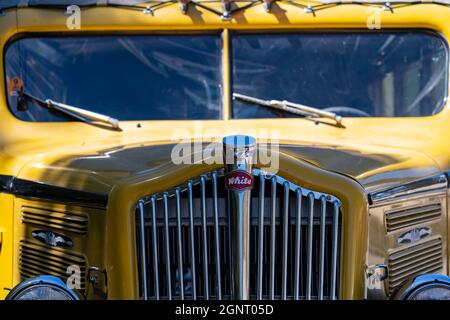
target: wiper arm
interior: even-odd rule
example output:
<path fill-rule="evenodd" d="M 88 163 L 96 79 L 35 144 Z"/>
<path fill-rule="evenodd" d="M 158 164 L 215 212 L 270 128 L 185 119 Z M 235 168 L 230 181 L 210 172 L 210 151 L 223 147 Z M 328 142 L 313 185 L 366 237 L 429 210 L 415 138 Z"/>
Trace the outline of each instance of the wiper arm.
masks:
<path fill-rule="evenodd" d="M 311 117 L 311 116 L 331 119 L 335 121 L 337 125 L 342 126 L 342 116 L 338 115 L 335 113 L 304 105 L 287 101 L 285 100 L 281 101 L 275 100 L 265 100 L 237 93 L 233 93 L 233 98 L 239 100 L 250 103 L 263 106 L 270 108 L 279 110 L 299 115 L 306 117 Z"/>
<path fill-rule="evenodd" d="M 108 116 L 81 108 L 68 105 L 58 102 L 54 101 L 50 99 L 42 100 L 31 95 L 23 92 L 19 92 L 19 97 L 34 101 L 41 106 L 48 108 L 49 110 L 53 109 L 78 120 L 88 123 L 92 121 L 103 123 L 111 125 L 112 129 L 120 130 L 119 124 L 119 120 Z"/>

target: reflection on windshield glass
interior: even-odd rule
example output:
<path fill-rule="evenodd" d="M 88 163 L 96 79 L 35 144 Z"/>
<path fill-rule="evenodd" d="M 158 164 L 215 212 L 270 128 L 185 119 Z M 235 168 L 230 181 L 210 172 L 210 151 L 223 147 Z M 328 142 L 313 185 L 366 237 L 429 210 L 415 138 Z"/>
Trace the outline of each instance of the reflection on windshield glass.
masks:
<path fill-rule="evenodd" d="M 10 45 L 6 54 L 6 70 L 8 81 L 19 78 L 25 92 L 39 98 L 47 98 L 64 103 L 77 106 L 123 120 L 216 119 L 221 118 L 221 44 L 219 36 L 207 35 L 159 35 L 157 36 L 114 36 L 43 38 L 29 38 L 18 40 Z M 61 121 L 66 119 L 60 115 L 30 104 L 28 110 L 20 111 L 11 106 L 16 116 L 25 121 Z"/>
<path fill-rule="evenodd" d="M 348 117 L 408 117 L 433 115 L 441 110 L 445 101 L 447 89 L 447 49 L 445 43 L 438 36 L 428 33 L 311 33 L 301 34 L 236 35 L 232 40 L 233 70 L 233 92 L 265 99 L 273 99 L 286 100 L 323 109 Z M 296 117 L 294 115 L 234 100 L 233 105 L 233 118 Z"/>

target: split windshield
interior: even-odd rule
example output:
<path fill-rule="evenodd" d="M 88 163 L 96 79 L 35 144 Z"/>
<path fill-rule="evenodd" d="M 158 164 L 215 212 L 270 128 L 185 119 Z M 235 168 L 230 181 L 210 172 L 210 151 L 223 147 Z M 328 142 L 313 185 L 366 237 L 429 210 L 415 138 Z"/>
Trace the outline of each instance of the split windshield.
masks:
<path fill-rule="evenodd" d="M 429 33 L 312 33 L 304 34 L 241 35 L 233 38 L 233 92 L 266 99 L 286 100 L 334 112 L 347 117 L 404 117 L 427 116 L 438 113 L 442 109 L 447 91 L 447 47 L 441 38 Z M 288 113 L 281 114 L 275 110 L 234 101 L 233 116 L 239 118 L 296 117 Z"/>
<path fill-rule="evenodd" d="M 346 32 L 243 34 L 231 33 L 230 68 L 232 82 L 223 84 L 222 41 L 220 34 L 198 35 L 136 35 L 43 37 L 21 38 L 11 43 L 6 49 L 5 64 L 11 111 L 21 120 L 42 122 L 72 120 L 58 113 L 28 102 L 28 108 L 18 107 L 15 98 L 20 87 L 26 93 L 41 99 L 48 99 L 107 115 L 122 120 L 203 120 L 223 118 L 223 85 L 230 86 L 230 92 L 268 100 L 286 100 L 336 113 L 345 117 L 411 117 L 432 115 L 441 111 L 447 99 L 447 47 L 443 39 L 431 32 Z M 232 100 L 231 118 L 271 118 L 300 116 L 238 100 Z M 14 79 L 19 79 L 20 86 L 13 84 Z"/>
<path fill-rule="evenodd" d="M 146 36 L 99 36 L 27 38 L 18 40 L 10 45 L 6 53 L 6 72 L 8 80 L 18 77 L 23 81 L 24 91 L 40 99 L 49 99 L 104 114 L 120 120 L 150 120 L 219 119 L 221 115 L 221 44 L 219 35 L 176 35 L 148 35 Z M 60 121 L 64 120 L 58 112 L 49 113 L 47 109 L 29 103 L 27 111 L 18 111 L 11 102 L 12 112 L 22 120 L 35 121 Z"/>

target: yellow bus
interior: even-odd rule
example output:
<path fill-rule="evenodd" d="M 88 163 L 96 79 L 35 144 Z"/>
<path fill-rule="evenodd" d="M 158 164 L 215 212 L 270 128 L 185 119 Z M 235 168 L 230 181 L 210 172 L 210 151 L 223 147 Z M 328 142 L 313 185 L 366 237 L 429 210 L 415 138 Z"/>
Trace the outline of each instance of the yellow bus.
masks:
<path fill-rule="evenodd" d="M 13 300 L 46 299 L 276 299 L 309 300 L 360 299 L 450 299 L 448 232 L 450 152 L 449 72 L 450 4 L 446 1 L 407 1 L 199 0 L 25 0 L 0 1 L 0 205 L 0 298 Z"/>

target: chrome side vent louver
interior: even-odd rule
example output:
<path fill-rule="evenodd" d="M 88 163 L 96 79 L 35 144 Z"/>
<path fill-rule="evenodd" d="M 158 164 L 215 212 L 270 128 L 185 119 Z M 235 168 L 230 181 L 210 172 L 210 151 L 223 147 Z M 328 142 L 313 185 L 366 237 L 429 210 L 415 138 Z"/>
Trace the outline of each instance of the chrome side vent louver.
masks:
<path fill-rule="evenodd" d="M 42 208 L 35 206 L 23 206 L 21 210 L 22 223 L 28 224 L 58 231 L 69 232 L 82 236 L 87 235 L 88 225 L 88 216 L 83 214 L 77 213 L 60 211 L 52 209 Z"/>
<path fill-rule="evenodd" d="M 441 218 L 442 212 L 442 208 L 441 203 L 433 203 L 429 204 L 417 207 L 417 206 L 409 208 L 403 208 L 400 210 L 395 210 L 389 211 L 385 213 L 386 221 L 386 226 L 387 232 L 389 232 L 419 224 L 431 221 L 432 220 Z"/>
<path fill-rule="evenodd" d="M 75 253 L 67 250 L 56 248 L 52 248 L 45 245 L 36 244 L 26 240 L 20 241 L 19 258 L 19 269 L 22 280 L 41 275 L 52 275 L 60 278 L 65 282 L 70 274 L 68 271 L 70 266 L 76 266 L 80 268 L 81 275 L 80 284 L 81 290 L 85 290 L 86 280 L 86 262 L 84 256 Z"/>
<path fill-rule="evenodd" d="M 441 273 L 443 266 L 443 257 L 442 238 L 436 238 L 417 245 L 391 253 L 388 258 L 389 268 L 389 292 L 390 294 L 407 280 L 416 275 L 431 273 Z"/>
<path fill-rule="evenodd" d="M 386 220 L 386 228 L 387 232 L 389 232 L 419 224 L 440 218 L 442 214 L 442 208 L 441 203 L 432 203 L 423 206 L 408 208 L 403 208 L 400 210 L 393 210 L 385 212 Z"/>

